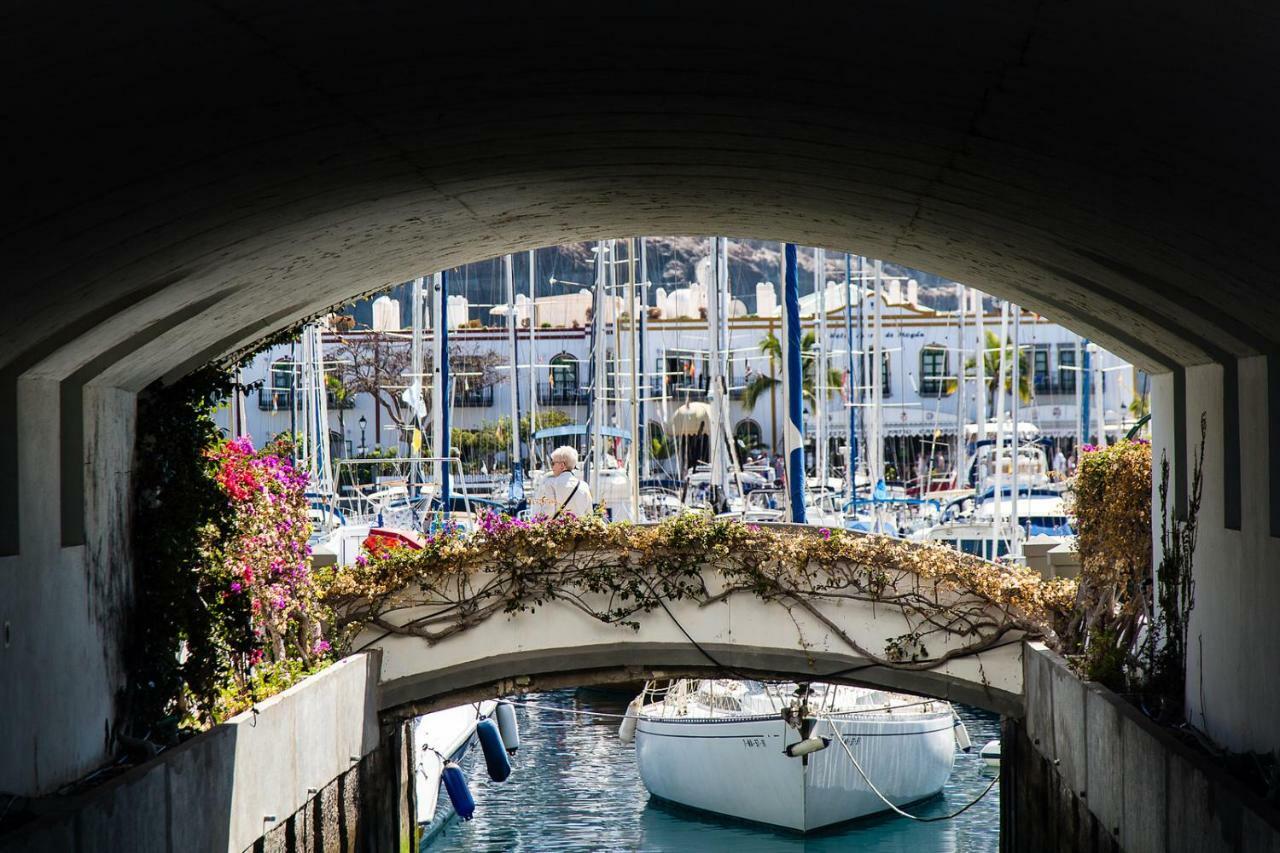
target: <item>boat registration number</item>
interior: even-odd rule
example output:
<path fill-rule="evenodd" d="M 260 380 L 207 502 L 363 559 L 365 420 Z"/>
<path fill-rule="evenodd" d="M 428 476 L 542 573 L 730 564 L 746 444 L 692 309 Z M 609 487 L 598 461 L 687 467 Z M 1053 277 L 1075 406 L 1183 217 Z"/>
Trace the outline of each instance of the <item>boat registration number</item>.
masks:
<path fill-rule="evenodd" d="M 744 746 L 748 748 L 767 748 L 766 740 L 761 737 L 748 737 L 742 739 Z"/>

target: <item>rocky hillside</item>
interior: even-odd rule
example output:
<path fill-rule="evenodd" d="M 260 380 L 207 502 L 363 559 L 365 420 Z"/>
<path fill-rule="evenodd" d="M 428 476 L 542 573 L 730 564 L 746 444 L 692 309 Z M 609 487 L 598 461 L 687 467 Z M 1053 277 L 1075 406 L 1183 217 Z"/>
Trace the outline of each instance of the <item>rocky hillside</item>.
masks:
<path fill-rule="evenodd" d="M 694 278 L 696 263 L 710 252 L 708 237 L 660 237 L 647 239 L 646 250 L 648 281 L 668 289 L 684 286 Z M 765 281 L 780 282 L 781 247 L 777 243 L 729 239 L 729 269 L 731 291 L 750 308 L 754 308 L 756 282 Z M 560 294 L 571 288 L 550 281 L 575 282 L 590 288 L 595 278 L 593 243 L 574 243 L 540 249 L 536 254 L 538 296 Z M 474 304 L 492 304 L 506 301 L 501 258 L 495 258 L 451 271 L 450 292 L 463 294 Z M 955 308 L 953 283 L 932 274 L 886 263 L 885 274 L 917 279 L 922 304 L 944 310 Z M 812 289 L 813 252 L 802 248 L 799 254 L 802 293 Z M 515 279 L 520 292 L 527 293 L 528 272 L 527 253 L 515 256 Z M 837 281 L 844 280 L 845 256 L 836 254 L 827 258 L 827 279 Z M 408 285 L 393 287 L 389 294 L 400 299 L 406 322 L 408 318 Z M 367 303 L 358 303 L 354 311 L 358 324 L 371 323 L 371 311 Z M 473 308 L 471 318 L 486 321 L 488 308 Z M 619 268 L 619 279 L 625 281 L 625 268 Z"/>

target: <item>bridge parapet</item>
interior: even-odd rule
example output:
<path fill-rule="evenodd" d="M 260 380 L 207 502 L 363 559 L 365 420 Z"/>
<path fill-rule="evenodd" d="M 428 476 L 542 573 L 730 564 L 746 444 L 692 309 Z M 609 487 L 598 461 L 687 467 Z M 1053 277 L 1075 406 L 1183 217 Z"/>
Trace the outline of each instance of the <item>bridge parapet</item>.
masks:
<path fill-rule="evenodd" d="M 1044 581 L 1025 568 L 996 565 L 946 548 L 871 535 L 790 525 L 753 525 L 689 515 L 654 525 L 608 524 L 598 519 L 563 519 L 537 525 L 488 516 L 475 534 L 440 533 L 422 551 L 398 550 L 384 554 L 335 581 L 329 599 L 357 633 L 353 647 L 382 649 L 381 708 L 395 714 L 417 713 L 457 695 L 515 685 L 510 679 L 583 676 L 592 681 L 622 670 L 634 677 L 662 673 L 720 671 L 816 680 L 848 680 L 939 696 L 1017 715 L 1021 714 L 1021 639 L 1053 636 L 1053 621 L 1069 607 L 1075 591 L 1069 581 Z"/>

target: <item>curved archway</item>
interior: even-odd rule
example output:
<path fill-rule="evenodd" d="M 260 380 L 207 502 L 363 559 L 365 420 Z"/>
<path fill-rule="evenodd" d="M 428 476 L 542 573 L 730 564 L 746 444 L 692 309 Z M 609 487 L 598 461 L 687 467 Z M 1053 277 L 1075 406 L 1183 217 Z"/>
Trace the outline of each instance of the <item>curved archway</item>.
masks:
<path fill-rule="evenodd" d="M 504 9 L 388 6 L 358 12 L 245 10 L 180 1 L 157 7 L 133 7 L 73 28 L 54 4 L 27 6 L 13 16 L 10 161 L 0 238 L 12 324 L 0 344 L 0 545 L 11 593 L 0 597 L 17 651 L 0 657 L 0 681 L 42 685 L 5 728 L 35 736 L 10 743 L 1 789 L 36 793 L 96 764 L 106 753 L 98 722 L 114 715 L 123 615 L 128 613 L 127 515 L 135 394 L 338 303 L 428 271 L 545 244 L 639 233 L 731 233 L 857 251 L 945 275 L 1015 301 L 1098 341 L 1156 375 L 1161 443 L 1184 469 L 1196 412 L 1210 412 L 1209 532 L 1202 546 L 1228 589 L 1256 589 L 1247 604 L 1202 585 L 1206 659 L 1223 663 L 1204 682 L 1226 712 L 1211 724 L 1234 749 L 1274 749 L 1280 686 L 1254 698 L 1225 663 L 1245 656 L 1251 630 L 1269 625 L 1263 604 L 1278 599 L 1271 532 L 1280 532 L 1280 472 L 1266 411 L 1280 319 L 1280 242 L 1274 239 L 1280 124 L 1272 108 L 1277 20 L 1245 3 L 1162 12 L 1103 3 L 1025 7 L 983 2 L 927 10 L 888 2 L 823 11 L 822 31 L 858 34 L 854 58 L 777 33 L 776 21 L 695 2 L 671 17 L 556 14 L 511 19 Z M 85 621 L 49 637 L 44 627 L 72 611 Z M 475 62 L 473 33 L 486 32 L 486 62 Z M 83 56 L 101 57 L 103 73 L 81 74 Z M 1260 657 L 1280 653 L 1272 631 Z M 1242 453 L 1269 461 L 1242 469 Z M 1249 132 L 1228 133 L 1244 113 Z M 569 41 L 583 50 L 547 50 Z"/>

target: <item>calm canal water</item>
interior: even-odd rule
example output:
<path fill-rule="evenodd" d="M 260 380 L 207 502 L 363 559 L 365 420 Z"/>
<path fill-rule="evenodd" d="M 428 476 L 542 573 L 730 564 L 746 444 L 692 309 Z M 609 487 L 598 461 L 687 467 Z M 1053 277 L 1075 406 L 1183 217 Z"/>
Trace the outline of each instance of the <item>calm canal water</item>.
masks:
<path fill-rule="evenodd" d="M 452 821 L 433 841 L 428 851 L 730 851 L 736 853 L 763 851 L 858 851 L 862 853 L 937 853 L 997 851 L 999 836 L 999 787 L 955 820 L 924 824 L 898 817 L 869 817 L 822 833 L 802 836 L 711 816 L 651 800 L 640 779 L 632 747 L 619 742 L 616 720 L 560 714 L 550 707 L 622 714 L 628 697 L 571 689 L 520 697 L 545 708 L 517 708 L 522 740 L 511 777 L 504 783 L 491 783 L 475 748 L 466 757 L 470 785 L 478 807 L 471 822 Z M 908 810 L 917 815 L 930 816 L 952 813 L 978 795 L 992 781 L 975 750 L 1000 734 L 996 715 L 957 705 L 975 746 L 973 754 L 957 753 L 953 773 L 942 795 Z"/>

